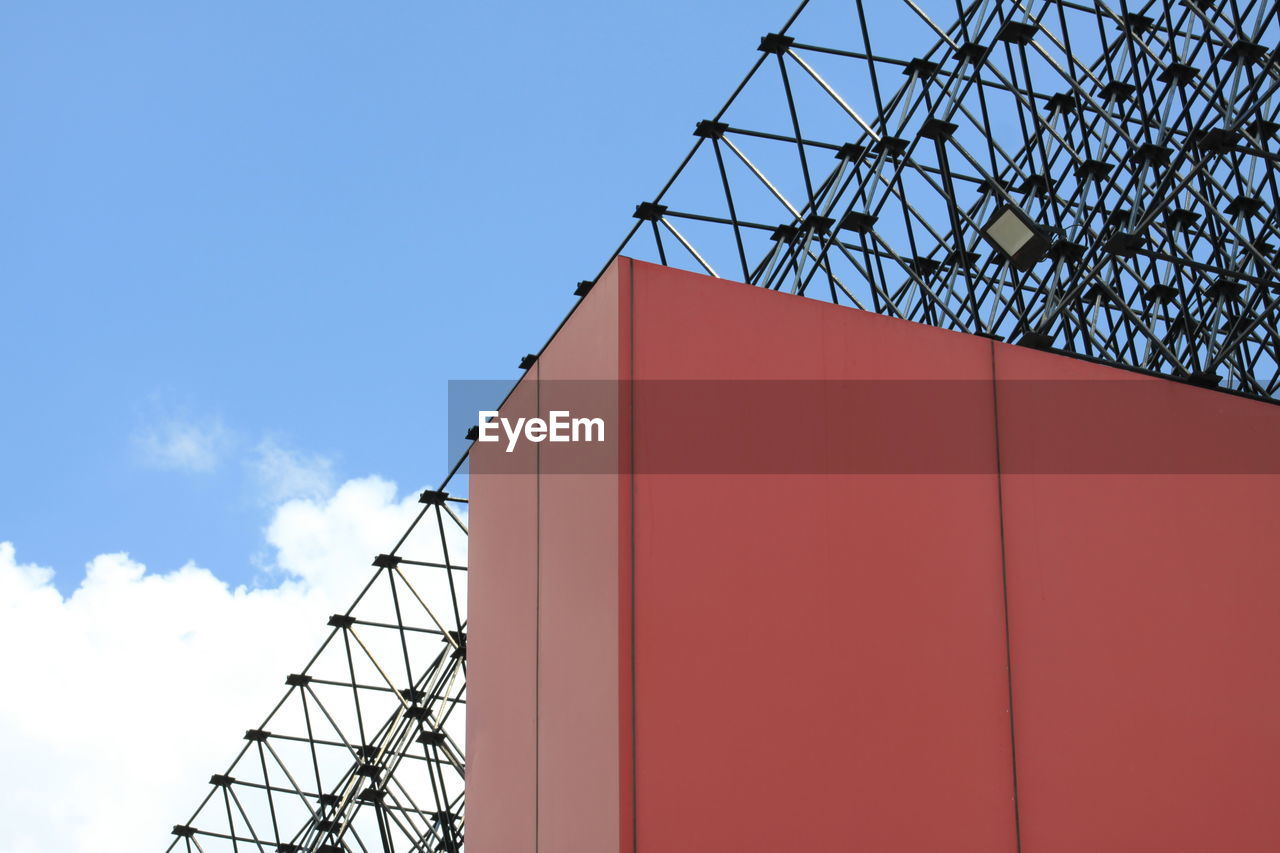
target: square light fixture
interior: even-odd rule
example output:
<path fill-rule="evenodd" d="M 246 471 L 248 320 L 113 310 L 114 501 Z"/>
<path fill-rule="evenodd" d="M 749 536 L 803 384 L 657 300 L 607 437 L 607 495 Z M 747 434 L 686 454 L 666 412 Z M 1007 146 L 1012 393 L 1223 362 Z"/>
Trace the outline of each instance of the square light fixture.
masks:
<path fill-rule="evenodd" d="M 998 251 L 1007 257 L 1016 269 L 1027 272 L 1046 256 L 1052 244 L 1052 239 L 1046 229 L 1032 220 L 1016 206 L 1008 204 L 1000 208 L 982 230 L 983 238 Z"/>

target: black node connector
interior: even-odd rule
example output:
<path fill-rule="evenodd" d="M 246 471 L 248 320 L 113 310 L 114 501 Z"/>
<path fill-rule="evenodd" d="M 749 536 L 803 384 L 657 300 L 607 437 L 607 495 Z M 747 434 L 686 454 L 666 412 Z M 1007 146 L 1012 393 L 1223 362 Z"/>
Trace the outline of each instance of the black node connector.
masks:
<path fill-rule="evenodd" d="M 1053 339 L 1051 335 L 1036 331 L 1025 331 L 1017 342 L 1018 345 L 1033 349 L 1050 351 L 1053 347 Z"/>
<path fill-rule="evenodd" d="M 956 55 L 961 61 L 976 65 L 981 64 L 986 58 L 990 51 L 990 47 L 975 43 L 970 42 L 959 46 L 956 50 Z"/>
<path fill-rule="evenodd" d="M 1208 288 L 1208 293 L 1215 299 L 1222 299 L 1226 301 L 1234 301 L 1239 299 L 1245 288 L 1244 283 L 1235 278 L 1227 276 L 1219 276 Z"/>
<path fill-rule="evenodd" d="M 867 212 L 851 211 L 841 219 L 839 226 L 840 230 L 846 230 L 858 233 L 868 233 L 873 229 L 878 217 Z"/>
<path fill-rule="evenodd" d="M 925 257 L 913 257 L 909 262 L 910 269 L 918 276 L 922 278 L 927 278 L 936 272 L 941 266 L 941 262 L 937 260 Z"/>
<path fill-rule="evenodd" d="M 586 296 L 595 284 L 591 281 L 583 280 L 578 283 L 575 288 L 574 295 L 580 297 Z"/>
<path fill-rule="evenodd" d="M 951 251 L 946 255 L 945 262 L 949 265 L 957 267 L 965 267 L 972 268 L 981 260 L 981 256 L 977 253 L 957 249 Z"/>
<path fill-rule="evenodd" d="M 1168 228 L 1179 229 L 1186 228 L 1194 225 L 1200 220 L 1200 214 L 1193 210 L 1182 208 L 1174 208 L 1167 213 L 1165 217 L 1165 222 Z"/>
<path fill-rule="evenodd" d="M 1157 79 L 1161 82 L 1181 87 L 1192 83 L 1198 74 L 1193 66 L 1177 62 L 1172 62 L 1157 75 Z"/>
<path fill-rule="evenodd" d="M 1025 194 L 1029 194 L 1035 197 L 1042 197 L 1050 193 L 1050 181 L 1048 177 L 1042 174 L 1032 172 L 1019 187 L 1019 191 Z"/>
<path fill-rule="evenodd" d="M 1089 159 L 1080 163 L 1076 168 L 1075 172 L 1078 179 L 1082 181 L 1104 181 L 1109 175 L 1113 169 L 1113 165 L 1099 160 Z"/>
<path fill-rule="evenodd" d="M 209 783 L 214 786 L 228 788 L 235 782 L 234 778 L 228 775 L 222 774 L 215 774 L 210 777 Z"/>
<path fill-rule="evenodd" d="M 1102 246 L 1103 250 L 1118 257 L 1131 258 L 1141 249 L 1144 241 L 1142 235 L 1121 231 L 1112 235 Z"/>
<path fill-rule="evenodd" d="M 449 631 L 447 636 L 452 639 L 455 646 L 453 657 L 457 658 L 460 657 L 465 658 L 467 636 L 465 632 Z"/>
<path fill-rule="evenodd" d="M 1065 114 L 1074 113 L 1078 108 L 1079 104 L 1075 96 L 1070 93 L 1058 93 L 1049 98 L 1046 105 L 1048 110 L 1052 113 L 1057 112 Z"/>
<path fill-rule="evenodd" d="M 853 143 L 843 143 L 835 153 L 835 158 L 849 162 L 855 162 L 861 159 L 865 154 L 867 150 L 865 146 Z"/>
<path fill-rule="evenodd" d="M 1224 53 L 1224 57 L 1233 62 L 1244 64 L 1252 64 L 1262 61 L 1268 54 L 1267 48 L 1260 44 L 1247 39 L 1239 39 Z"/>
<path fill-rule="evenodd" d="M 1239 134 L 1234 131 L 1230 131 L 1223 128 L 1213 128 L 1205 130 L 1197 130 L 1188 135 L 1188 140 L 1200 150 L 1205 152 L 1219 154 L 1225 153 L 1233 149 L 1239 142 Z"/>
<path fill-rule="evenodd" d="M 445 501 L 449 498 L 449 494 L 445 491 L 441 490 L 432 490 L 428 489 L 421 492 L 419 498 L 420 503 L 428 505 L 443 505 Z"/>
<path fill-rule="evenodd" d="M 355 617 L 349 615 L 339 614 L 335 614 L 328 618 L 327 626 L 345 629 L 352 627 L 357 621 Z"/>
<path fill-rule="evenodd" d="M 1147 143 L 1134 150 L 1131 156 L 1134 161 L 1141 164 L 1151 166 L 1167 166 L 1171 163 L 1172 149 L 1167 146 L 1151 143 Z"/>
<path fill-rule="evenodd" d="M 522 357 L 519 363 L 519 370 L 528 370 L 537 362 L 537 355 L 530 353 Z"/>
<path fill-rule="evenodd" d="M 775 242 L 783 241 L 789 243 L 793 242 L 799 234 L 799 229 L 794 225 L 787 222 L 776 227 L 772 233 L 770 239 Z"/>
<path fill-rule="evenodd" d="M 937 63 L 926 59 L 917 57 L 910 60 L 904 67 L 902 72 L 904 76 L 915 76 L 922 80 L 932 79 L 941 70 L 941 66 Z"/>
<path fill-rule="evenodd" d="M 1226 212 L 1232 216 L 1242 215 L 1247 217 L 1256 214 L 1263 206 L 1263 202 L 1259 197 L 1244 195 L 1238 195 L 1226 208 Z"/>
<path fill-rule="evenodd" d="M 996 35 L 996 40 L 1016 45 L 1027 45 L 1032 41 L 1037 31 L 1036 24 L 1012 20 L 1007 20 Z"/>
<path fill-rule="evenodd" d="M 312 682 L 312 677 L 305 674 L 291 674 L 286 677 L 286 682 L 287 686 L 296 687 L 306 686 Z"/>
<path fill-rule="evenodd" d="M 391 569 L 396 567 L 402 562 L 402 558 L 398 556 L 387 554 L 379 554 L 373 559 L 372 564 L 374 567 Z"/>
<path fill-rule="evenodd" d="M 1055 242 L 1049 249 L 1049 256 L 1057 260 L 1064 260 L 1070 263 L 1078 261 L 1082 258 L 1085 252 L 1085 247 L 1078 243 L 1066 239 Z"/>
<path fill-rule="evenodd" d="M 244 738 L 249 741 L 256 742 L 265 742 L 268 738 L 270 733 L 264 730 L 258 729 L 252 729 L 245 732 Z"/>
<path fill-rule="evenodd" d="M 654 202 L 644 202 L 637 205 L 632 217 L 644 221 L 656 221 L 662 218 L 668 210 L 667 206 Z"/>
<path fill-rule="evenodd" d="M 1136 86 L 1126 82 L 1118 80 L 1113 80 L 1101 89 L 1101 94 L 1104 102 L 1113 100 L 1117 103 L 1121 103 L 1128 100 L 1136 91 Z"/>
<path fill-rule="evenodd" d="M 876 149 L 884 153 L 891 158 L 896 158 L 901 156 L 908 150 L 910 143 L 908 140 L 896 137 L 886 136 L 878 140 L 875 144 Z"/>
<path fill-rule="evenodd" d="M 834 219 L 817 214 L 810 214 L 804 221 L 803 226 L 805 229 L 810 230 L 815 234 L 824 234 L 828 232 L 834 224 Z"/>
<path fill-rule="evenodd" d="M 775 33 L 770 33 L 761 38 L 758 49 L 763 52 L 773 54 L 781 54 L 786 52 L 795 43 L 795 39 L 789 36 Z"/>
<path fill-rule="evenodd" d="M 1206 388 L 1217 388 L 1220 384 L 1222 380 L 1221 376 L 1214 372 L 1206 370 L 1194 371 L 1186 377 L 1189 383 L 1198 386 Z"/>
<path fill-rule="evenodd" d="M 931 116 L 922 125 L 919 131 L 919 136 L 936 141 L 945 141 L 951 138 L 958 129 L 958 125 Z"/>
<path fill-rule="evenodd" d="M 709 139 L 719 139 L 723 137 L 725 133 L 729 129 L 729 125 L 722 122 L 711 120 L 702 120 L 697 123 L 693 135 L 700 138 Z"/>
<path fill-rule="evenodd" d="M 1137 13 L 1131 12 L 1124 15 L 1124 26 L 1126 31 L 1131 34 L 1140 35 L 1148 31 L 1155 23 L 1154 19 L 1148 16 Z"/>
<path fill-rule="evenodd" d="M 1085 294 L 1085 302 L 1089 304 L 1119 304 L 1121 301 L 1115 293 L 1100 285 L 1094 284 Z"/>
<path fill-rule="evenodd" d="M 423 744 L 430 746 L 442 746 L 447 742 L 447 737 L 443 732 L 434 730 L 424 730 L 419 734 L 418 741 Z"/>

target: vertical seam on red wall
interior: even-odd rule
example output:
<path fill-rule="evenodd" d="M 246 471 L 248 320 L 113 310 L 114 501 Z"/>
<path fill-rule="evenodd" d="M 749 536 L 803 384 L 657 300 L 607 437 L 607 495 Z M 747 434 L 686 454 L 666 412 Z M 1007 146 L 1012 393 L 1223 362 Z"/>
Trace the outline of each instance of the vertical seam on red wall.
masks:
<path fill-rule="evenodd" d="M 540 793 L 541 789 L 540 760 L 541 727 L 540 712 L 541 615 L 541 443 L 535 445 L 535 709 L 535 768 L 534 803 L 535 811 L 533 849 L 538 853 L 540 845 Z M 540 365 L 534 364 L 535 416 L 541 416 L 540 388 Z"/>
<path fill-rule="evenodd" d="M 623 844 L 629 841 L 631 853 L 636 853 L 638 845 L 637 799 L 638 795 L 637 762 L 638 753 L 636 727 L 636 625 L 635 602 L 636 571 L 635 560 L 635 507 L 636 495 L 635 448 L 634 341 L 635 289 L 634 260 L 626 258 L 627 310 L 625 360 L 625 387 L 628 429 L 626 452 L 627 484 L 628 488 L 625 535 L 626 539 L 627 603 L 626 608 L 628 624 L 626 640 L 628 647 L 626 655 L 629 707 L 625 708 L 627 732 L 623 744 L 624 750 L 629 750 L 629 766 L 626 780 L 630 787 L 629 796 L 623 804 L 630 832 L 624 834 Z"/>
<path fill-rule="evenodd" d="M 1003 478 L 1001 457 L 1000 422 L 995 342 L 990 341 L 993 409 L 993 427 L 995 443 L 995 475 L 997 490 L 997 510 L 999 528 L 1002 593 L 1008 696 L 1008 705 L 1015 839 L 1017 852 L 1022 850 L 1016 743 L 1016 732 L 1014 720 L 1012 662 L 1005 527 L 1003 496 Z"/>

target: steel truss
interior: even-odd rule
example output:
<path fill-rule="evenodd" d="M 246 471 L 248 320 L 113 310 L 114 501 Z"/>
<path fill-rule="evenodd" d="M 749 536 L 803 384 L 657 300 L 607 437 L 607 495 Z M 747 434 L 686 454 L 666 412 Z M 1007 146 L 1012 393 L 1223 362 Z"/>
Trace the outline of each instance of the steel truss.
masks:
<path fill-rule="evenodd" d="M 1089 3 L 1066 0 L 981 0 L 926 4 L 946 8 L 953 22 L 944 27 L 915 0 L 858 0 L 804 1 L 780 31 L 762 38 L 756 62 L 721 110 L 695 127 L 695 145 L 657 196 L 636 208 L 636 220 L 618 252 L 906 319 L 1045 348 L 1273 399 L 1280 388 L 1280 228 L 1275 143 L 1280 124 L 1280 10 L 1272 0 Z M 248 731 L 241 751 L 187 823 L 175 826 L 170 851 L 461 851 L 463 840 L 466 568 L 454 561 L 465 546 L 465 526 L 444 491 L 427 491 L 421 511 L 348 611 L 330 618 L 331 634 L 260 727 Z M 983 234 L 1009 210 L 1034 237 L 1013 253 Z M 881 44 L 922 46 L 894 57 L 877 52 Z"/>
<path fill-rule="evenodd" d="M 1273 399 L 1280 388 L 1280 272 L 1276 136 L 1280 109 L 1279 7 L 1271 0 L 1111 2 L 1004 0 L 924 4 L 950 12 L 946 27 L 914 0 L 844 0 L 835 11 L 803 3 L 784 29 L 761 40 L 755 65 L 719 113 L 696 125 L 693 149 L 657 197 L 636 207 L 636 222 L 618 252 L 933 325 L 1004 339 Z M 982 233 L 995 215 L 1010 208 L 1034 230 L 1040 251 L 1014 262 Z M 879 52 L 885 44 L 921 51 L 890 56 Z"/>
<path fill-rule="evenodd" d="M 456 853 L 462 849 L 465 758 L 464 715 L 466 675 L 466 567 L 457 561 L 466 547 L 466 525 L 451 505 L 466 503 L 439 490 L 421 494 L 422 508 L 394 548 L 374 558 L 375 572 L 348 611 L 329 617 L 330 634 L 306 667 L 286 678 L 287 692 L 260 726 L 245 732 L 245 743 L 227 771 L 213 776 L 208 794 L 188 822 L 174 827 L 169 851 L 278 851 L 282 853 L 421 851 Z"/>

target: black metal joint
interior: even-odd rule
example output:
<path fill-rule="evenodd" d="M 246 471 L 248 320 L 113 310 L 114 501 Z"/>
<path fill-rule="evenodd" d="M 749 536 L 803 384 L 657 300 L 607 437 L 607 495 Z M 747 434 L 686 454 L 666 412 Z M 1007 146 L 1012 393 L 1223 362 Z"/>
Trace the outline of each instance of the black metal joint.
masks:
<path fill-rule="evenodd" d="M 644 202 L 636 206 L 633 217 L 645 221 L 656 221 L 662 218 L 668 210 L 667 206 L 653 202 Z"/>
<path fill-rule="evenodd" d="M 844 143 L 835 153 L 834 158 L 848 162 L 856 162 L 864 156 L 867 150 L 866 147 L 855 143 Z"/>
<path fill-rule="evenodd" d="M 795 41 L 793 37 L 775 33 L 769 33 L 761 38 L 758 48 L 762 52 L 781 55 L 791 48 Z"/>
<path fill-rule="evenodd" d="M 833 219 L 817 214 L 811 214 L 804 220 L 803 227 L 809 230 L 816 234 L 824 234 L 828 232 L 835 223 Z"/>
<path fill-rule="evenodd" d="M 850 211 L 842 219 L 839 225 L 840 230 L 845 230 L 852 231 L 856 233 L 869 233 L 873 229 L 878 217 L 867 212 Z"/>
<path fill-rule="evenodd" d="M 937 141 L 945 141 L 951 138 L 958 129 L 958 125 L 931 116 L 922 125 L 919 131 L 919 136 Z"/>
<path fill-rule="evenodd" d="M 697 124 L 693 134 L 697 137 L 707 139 L 718 139 L 722 138 L 729 128 L 728 124 L 722 122 L 711 120 L 701 120 Z"/>
<path fill-rule="evenodd" d="M 1013 20 L 1007 20 L 996 35 L 996 40 L 1018 45 L 1027 45 L 1032 41 L 1037 31 L 1036 25 L 1029 22 L 1021 22 Z"/>
<path fill-rule="evenodd" d="M 1033 331 L 1025 331 L 1017 342 L 1018 345 L 1033 349 L 1042 350 L 1051 350 L 1053 342 L 1052 336 L 1041 332 Z"/>
<path fill-rule="evenodd" d="M 941 66 L 937 63 L 923 58 L 914 58 L 907 63 L 902 72 L 905 76 L 915 76 L 923 80 L 927 80 L 933 78 L 941 70 Z"/>
<path fill-rule="evenodd" d="M 428 489 L 420 493 L 419 502 L 423 504 L 441 506 L 448 499 L 449 495 L 445 490 L 432 490 Z"/>

